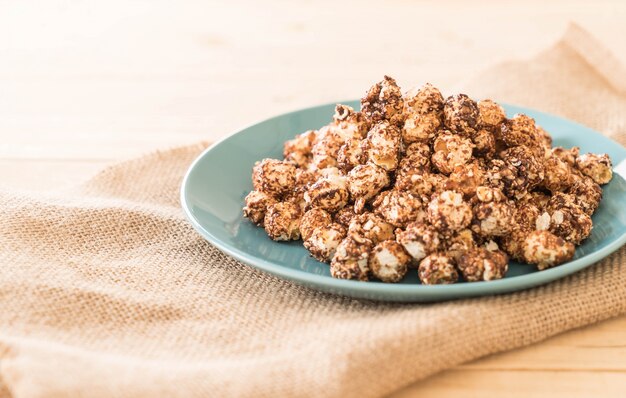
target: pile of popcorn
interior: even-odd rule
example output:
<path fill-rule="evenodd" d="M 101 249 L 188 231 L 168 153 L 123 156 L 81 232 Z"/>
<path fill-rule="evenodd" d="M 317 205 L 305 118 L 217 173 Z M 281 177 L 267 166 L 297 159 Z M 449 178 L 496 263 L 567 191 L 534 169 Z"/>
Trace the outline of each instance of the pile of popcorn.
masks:
<path fill-rule="evenodd" d="M 315 259 L 330 264 L 331 275 L 336 278 L 367 281 L 373 278 L 385 282 L 398 282 L 414 267 L 422 284 L 449 284 L 462 279 L 469 282 L 501 279 L 507 274 L 509 258 L 545 269 L 571 260 L 576 246 L 589 236 L 592 228 L 591 216 L 603 198 L 600 186 L 612 179 L 611 161 L 606 154 L 579 154 L 579 148 L 552 148 L 550 135 L 526 115 L 519 114 L 507 119 L 503 108 L 492 100 L 474 101 L 463 93 L 444 98 L 438 89 L 429 84 L 403 94 L 393 78 L 386 76 L 366 93 L 359 113 L 347 105 L 337 105 L 332 122 L 316 131 L 307 131 L 284 143 L 284 160 L 265 159 L 254 165 L 252 177 L 254 190 L 245 198 L 244 215 L 257 225 L 264 227 L 270 238 L 279 241 L 303 239 L 305 247 Z"/>

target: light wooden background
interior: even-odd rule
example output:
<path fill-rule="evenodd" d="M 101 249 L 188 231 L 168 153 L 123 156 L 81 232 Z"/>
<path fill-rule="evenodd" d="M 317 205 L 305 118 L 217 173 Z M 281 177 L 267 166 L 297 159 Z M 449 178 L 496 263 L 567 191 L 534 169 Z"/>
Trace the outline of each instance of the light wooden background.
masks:
<path fill-rule="evenodd" d="M 0 0 L 0 185 L 11 188 L 45 190 L 68 185 L 88 177 L 107 164 L 152 150 L 203 140 L 215 140 L 244 125 L 292 109 L 320 103 L 360 97 L 368 86 L 388 73 L 406 87 L 429 80 L 446 91 L 487 66 L 505 60 L 529 57 L 557 40 L 571 20 L 585 27 L 626 63 L 626 2 L 597 1 L 451 2 L 397 0 L 384 2 L 350 1 L 173 1 L 4 1 Z M 626 392 L 626 316 L 561 335 L 530 347 L 483 359 L 448 371 L 400 391 L 395 397 L 432 396 L 496 397 L 561 396 L 570 398 L 595 395 L 622 397 Z"/>

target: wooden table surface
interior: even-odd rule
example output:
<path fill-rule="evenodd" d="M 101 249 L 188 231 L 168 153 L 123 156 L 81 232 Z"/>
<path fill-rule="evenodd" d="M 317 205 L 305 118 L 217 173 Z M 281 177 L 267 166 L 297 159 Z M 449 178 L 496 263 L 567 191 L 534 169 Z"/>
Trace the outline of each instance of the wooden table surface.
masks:
<path fill-rule="evenodd" d="M 204 140 L 215 140 L 248 123 L 292 109 L 320 103 L 360 97 L 368 86 L 388 73 L 406 87 L 428 80 L 446 91 L 486 67 L 505 60 L 529 57 L 557 40 L 571 20 L 582 25 L 626 63 L 626 2 L 612 1 L 568 1 L 482 2 L 389 1 L 377 7 L 367 1 L 331 2 L 320 1 L 222 2 L 194 1 L 94 1 L 67 0 L 42 2 L 0 2 L 0 186 L 46 191 L 85 179 L 105 165 L 149 151 Z M 597 393 L 618 398 L 626 394 L 626 316 L 556 336 L 537 345 L 467 363 L 397 392 L 396 397 L 429 396 L 500 397 L 542 395 L 570 397 L 585 397 Z"/>

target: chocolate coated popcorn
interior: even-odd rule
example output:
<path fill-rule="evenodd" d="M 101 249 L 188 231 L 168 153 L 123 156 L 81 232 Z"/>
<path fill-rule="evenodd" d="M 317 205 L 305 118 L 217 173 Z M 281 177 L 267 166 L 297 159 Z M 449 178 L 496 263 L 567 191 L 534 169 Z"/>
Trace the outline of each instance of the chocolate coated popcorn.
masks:
<path fill-rule="evenodd" d="M 455 265 L 454 259 L 443 253 L 435 253 L 428 256 L 421 261 L 418 268 L 418 275 L 421 282 L 426 285 L 445 284 L 455 283 L 458 279 L 458 272 Z"/>
<path fill-rule="evenodd" d="M 372 275 L 381 281 L 390 283 L 399 282 L 406 274 L 408 269 L 407 266 L 410 262 L 411 258 L 400 244 L 392 240 L 388 240 L 380 243 L 375 246 L 372 251 L 369 258 L 369 265 Z"/>
<path fill-rule="evenodd" d="M 540 271 L 571 260 L 577 246 L 592 233 L 592 215 L 601 203 L 602 185 L 611 181 L 612 163 L 606 154 L 580 154 L 579 148 L 553 147 L 550 135 L 529 116 L 520 114 L 508 118 L 503 108 L 491 99 L 476 102 L 463 93 L 445 98 L 436 87 L 428 83 L 403 95 L 395 80 L 385 75 L 383 80 L 371 87 L 361 101 L 361 112 L 339 103 L 330 122 L 317 130 L 309 130 L 284 143 L 282 159 L 262 159 L 252 169 L 252 189 L 244 199 L 243 215 L 256 225 L 264 227 L 269 237 L 277 241 L 301 240 L 313 258 L 329 264 L 332 277 L 362 281 L 400 282 L 407 273 L 416 272 L 423 284 L 438 284 L 495 280 L 506 276 L 509 259 L 536 265 Z"/>

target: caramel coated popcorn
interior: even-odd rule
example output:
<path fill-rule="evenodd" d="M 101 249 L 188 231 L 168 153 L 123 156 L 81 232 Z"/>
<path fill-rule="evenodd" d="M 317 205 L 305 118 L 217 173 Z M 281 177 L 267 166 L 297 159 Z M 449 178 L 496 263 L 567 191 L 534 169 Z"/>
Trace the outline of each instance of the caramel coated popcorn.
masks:
<path fill-rule="evenodd" d="M 515 209 L 512 202 L 508 201 L 500 202 L 484 202 L 476 204 L 473 209 L 474 216 L 472 230 L 478 234 L 487 237 L 502 236 L 512 231 Z"/>
<path fill-rule="evenodd" d="M 296 167 L 291 163 L 274 159 L 264 159 L 256 164 L 253 169 L 252 179 L 254 189 L 265 193 L 277 199 L 281 198 L 294 190 L 296 181 Z"/>
<path fill-rule="evenodd" d="M 421 261 L 418 268 L 418 275 L 421 282 L 426 285 L 445 284 L 456 283 L 459 277 L 453 258 L 442 253 L 435 253 L 428 256 Z"/>
<path fill-rule="evenodd" d="M 369 121 L 374 124 L 382 121 L 386 121 L 394 125 L 400 126 L 404 120 L 403 107 L 404 109 L 404 100 L 400 89 L 395 80 L 388 76 L 384 76 L 384 79 L 370 88 L 361 102 L 362 112 Z"/>
<path fill-rule="evenodd" d="M 508 258 L 507 254 L 499 250 L 489 250 L 485 248 L 476 248 L 463 254 L 458 261 L 458 267 L 464 279 L 469 282 L 484 281 L 499 279 L 504 277 L 508 269 Z"/>
<path fill-rule="evenodd" d="M 534 231 L 527 236 L 522 245 L 524 260 L 531 264 L 536 264 L 540 270 L 555 266 L 565 262 L 571 260 L 574 255 L 575 249 L 574 245 L 547 231 Z"/>
<path fill-rule="evenodd" d="M 361 281 L 368 281 L 370 276 L 369 259 L 373 246 L 371 241 L 355 241 L 352 237 L 348 236 L 339 244 L 331 261 L 330 266 L 331 276 L 340 279 L 353 279 Z"/>
<path fill-rule="evenodd" d="M 472 136 L 475 132 L 479 116 L 479 111 L 477 103 L 466 95 L 464 94 L 459 94 L 448 97 L 444 104 L 444 123 L 447 128 L 458 134 Z"/>
<path fill-rule="evenodd" d="M 556 235 L 576 245 L 580 243 L 589 236 L 592 226 L 592 221 L 589 215 L 577 204 L 574 196 L 569 194 L 558 193 L 550 198 L 547 210 L 551 217 L 549 230 Z"/>
<path fill-rule="evenodd" d="M 317 137 L 316 131 L 310 130 L 297 136 L 293 139 L 285 142 L 284 146 L 283 155 L 286 161 L 294 163 L 298 167 L 306 168 L 312 162 L 312 149 Z"/>
<path fill-rule="evenodd" d="M 539 148 L 543 149 L 541 143 L 542 139 L 533 119 L 526 115 L 522 114 L 516 114 L 514 117 L 501 124 L 500 133 L 501 140 L 509 147 L 524 146 L 537 149 Z"/>
<path fill-rule="evenodd" d="M 333 213 L 346 206 L 349 200 L 349 195 L 347 179 L 345 176 L 337 174 L 329 174 L 324 176 L 314 183 L 310 187 L 304 194 L 304 199 L 309 206 L 321 208 L 329 211 Z"/>
<path fill-rule="evenodd" d="M 394 227 L 379 216 L 371 212 L 367 212 L 353 217 L 348 228 L 348 235 L 357 242 L 370 241 L 375 244 L 387 240 L 395 238 L 394 233 Z"/>
<path fill-rule="evenodd" d="M 301 210 L 299 206 L 292 202 L 279 202 L 268 207 L 267 211 L 264 218 L 264 227 L 269 237 L 274 240 L 281 241 L 296 240 L 300 239 L 300 226 Z"/>
<path fill-rule="evenodd" d="M 254 223 L 260 226 L 263 226 L 265 215 L 268 208 L 278 202 L 273 197 L 261 191 L 252 191 L 245 197 L 245 206 L 243 209 L 244 216 L 250 219 Z"/>
<path fill-rule="evenodd" d="M 382 281 L 391 283 L 398 282 L 406 275 L 411 258 L 400 244 L 393 240 L 387 240 L 376 245 L 373 250 L 369 258 L 369 266 L 372 274 L 378 279 Z"/>
<path fill-rule="evenodd" d="M 551 136 L 529 116 L 520 114 L 508 118 L 502 106 L 487 98 L 477 102 L 463 93 L 446 97 L 429 83 L 403 94 L 393 77 L 386 77 L 371 87 L 361 101 L 361 112 L 339 103 L 330 122 L 317 130 L 309 130 L 284 143 L 282 159 L 262 159 L 252 169 L 252 189 L 244 199 L 243 215 L 253 223 L 264 228 L 271 239 L 279 241 L 301 240 L 314 259 L 330 264 L 330 273 L 335 278 L 365 281 L 399 282 L 409 273 L 416 272 L 422 284 L 440 284 L 496 280 L 506 276 L 510 259 L 534 265 L 541 270 L 572 260 L 577 245 L 582 243 L 592 232 L 592 216 L 602 200 L 602 187 L 612 179 L 611 161 L 606 154 L 580 154 L 579 148 L 552 147 Z"/>
<path fill-rule="evenodd" d="M 386 221 L 396 227 L 405 227 L 408 223 L 416 221 L 423 221 L 426 217 L 426 213 L 420 198 L 415 196 L 410 193 L 396 190 L 391 190 L 380 193 L 372 204 L 375 213 L 379 215 Z"/>
<path fill-rule="evenodd" d="M 479 157 L 484 157 L 482 158 L 488 159 L 492 158 L 496 152 L 496 140 L 495 136 L 492 131 L 482 128 L 480 128 L 472 138 L 474 145 L 474 154 Z"/>
<path fill-rule="evenodd" d="M 463 196 L 457 192 L 451 191 L 445 191 L 434 196 L 428 205 L 428 222 L 441 232 L 457 231 L 462 229 L 469 225 L 472 219 L 472 210 L 468 203 L 464 201 Z"/>
<path fill-rule="evenodd" d="M 473 144 L 469 139 L 452 133 L 448 131 L 445 131 L 440 133 L 434 142 L 433 147 L 432 163 L 443 174 L 448 175 L 458 166 L 466 164 L 472 157 Z"/>
<path fill-rule="evenodd" d="M 573 183 L 574 179 L 572 168 L 569 164 L 554 154 L 552 152 L 544 161 L 544 178 L 542 184 L 543 187 L 554 193 L 563 191 L 570 187 Z"/>
<path fill-rule="evenodd" d="M 476 195 L 477 187 L 484 185 L 486 181 L 486 176 L 485 178 L 486 171 L 480 163 L 476 162 L 472 162 L 456 167 L 447 180 L 447 188 L 463 194 L 465 198 L 470 198 Z"/>
<path fill-rule="evenodd" d="M 478 109 L 478 125 L 483 128 L 493 131 L 500 128 L 500 125 L 504 122 L 506 118 L 506 114 L 504 110 L 500 105 L 495 102 L 488 99 L 479 101 L 477 105 Z"/>
<path fill-rule="evenodd" d="M 300 225 L 299 227 L 302 238 L 304 241 L 308 240 L 316 228 L 326 226 L 332 223 L 332 216 L 326 211 L 320 208 L 314 208 L 305 212 L 300 221 Z"/>
<path fill-rule="evenodd" d="M 423 142 L 428 143 L 435 137 L 439 129 L 442 125 L 442 123 L 440 115 L 436 113 L 429 113 L 421 114 L 416 112 L 412 112 L 407 114 L 402 132 L 402 138 L 405 144 L 409 144 L 417 142 Z"/>
<path fill-rule="evenodd" d="M 368 132 L 367 137 L 362 143 L 362 151 L 364 152 L 369 163 L 376 165 L 387 171 L 392 171 L 396 169 L 398 165 L 399 159 L 401 140 L 401 134 L 399 129 L 393 125 L 383 121 L 377 124 Z"/>
<path fill-rule="evenodd" d="M 601 185 L 609 182 L 612 178 L 612 168 L 611 161 L 607 154 L 595 154 L 590 153 L 581 155 L 576 158 L 576 165 L 583 174 L 593 179 L 596 183 Z"/>
<path fill-rule="evenodd" d="M 567 191 L 567 193 L 572 195 L 576 204 L 580 206 L 582 210 L 590 216 L 593 214 L 599 205 L 602 198 L 602 188 L 594 180 L 588 177 L 582 177 L 575 182 Z"/>
<path fill-rule="evenodd" d="M 346 236 L 346 228 L 337 223 L 333 223 L 331 224 L 318 226 L 304 241 L 304 247 L 310 252 L 313 257 L 322 262 L 329 262 L 333 257 L 337 248 Z"/>
<path fill-rule="evenodd" d="M 364 165 L 360 165 L 351 170 L 348 174 L 347 179 L 348 188 L 351 196 L 355 200 L 359 199 L 368 200 L 374 197 L 391 182 L 386 170 L 374 164 L 369 163 Z"/>
<path fill-rule="evenodd" d="M 441 115 L 444 107 L 444 99 L 442 94 L 439 89 L 428 83 L 427 83 L 415 90 L 409 90 L 405 96 L 405 104 L 407 112 L 416 112 L 420 114 L 434 113 Z"/>
<path fill-rule="evenodd" d="M 425 257 L 440 250 L 442 248 L 442 244 L 439 234 L 435 228 L 428 224 L 423 222 L 415 222 L 408 225 L 405 230 L 398 229 L 395 233 L 397 242 L 401 244 L 410 256 L 416 261 L 420 261 Z"/>

